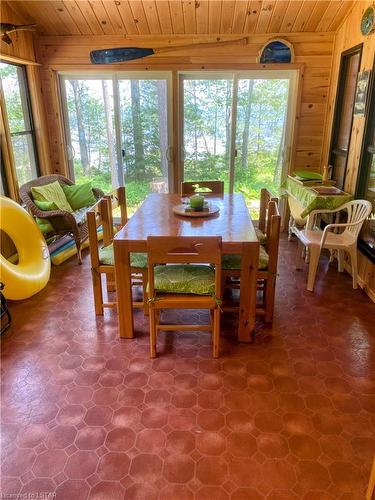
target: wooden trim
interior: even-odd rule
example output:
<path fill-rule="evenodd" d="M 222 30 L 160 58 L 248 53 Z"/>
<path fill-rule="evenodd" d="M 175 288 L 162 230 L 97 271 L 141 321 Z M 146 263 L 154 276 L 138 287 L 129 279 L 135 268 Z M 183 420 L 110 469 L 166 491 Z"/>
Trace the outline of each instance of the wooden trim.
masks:
<path fill-rule="evenodd" d="M 44 109 L 41 87 L 39 69 L 33 65 L 34 66 L 26 66 L 27 81 L 31 104 L 31 109 L 33 120 L 35 138 L 40 174 L 42 175 L 46 175 L 50 174 L 49 167 L 50 160 L 49 155 L 49 148 L 47 140 L 48 134 Z"/>
<path fill-rule="evenodd" d="M 2 53 L 0 57 L 1 62 L 2 61 L 24 65 L 31 66 L 41 66 L 41 64 L 31 60 L 27 59 L 20 58 L 16 56 L 9 55 Z"/>
<path fill-rule="evenodd" d="M 2 157 L 4 164 L 4 170 L 8 193 L 11 198 L 18 202 L 19 202 L 18 182 L 15 168 L 15 164 L 12 146 L 8 120 L 2 85 L 0 80 L 0 102 L 1 106 L 0 119 L 0 125 L 1 147 Z"/>
<path fill-rule="evenodd" d="M 189 61 L 185 61 L 177 63 L 169 62 L 164 57 L 162 63 L 158 63 L 158 59 L 154 59 L 148 64 L 133 63 L 131 62 L 119 64 L 105 65 L 79 64 L 52 64 L 48 66 L 49 69 L 60 72 L 69 72 L 78 71 L 82 73 L 82 71 L 95 74 L 110 73 L 121 71 L 125 72 L 130 71 L 171 71 L 175 70 L 182 71 L 220 70 L 232 72 L 240 70 L 246 71 L 255 70 L 291 70 L 296 69 L 300 70 L 304 68 L 304 63 L 282 64 L 266 64 L 238 62 L 226 63 L 206 63 L 194 62 L 194 60 L 201 58 L 193 57 L 189 57 Z"/>

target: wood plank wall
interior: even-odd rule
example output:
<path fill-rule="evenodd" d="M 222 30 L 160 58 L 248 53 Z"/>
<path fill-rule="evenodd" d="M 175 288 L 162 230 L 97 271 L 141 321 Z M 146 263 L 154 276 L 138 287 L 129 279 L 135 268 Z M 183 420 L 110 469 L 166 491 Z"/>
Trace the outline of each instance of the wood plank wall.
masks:
<path fill-rule="evenodd" d="M 373 3 L 369 1 L 358 1 L 353 7 L 345 21 L 341 27 L 336 33 L 333 56 L 332 74 L 329 92 L 328 110 L 326 126 L 324 134 L 323 157 L 323 163 L 327 164 L 329 159 L 329 150 L 338 78 L 341 54 L 345 51 L 363 42 L 362 57 L 360 71 L 372 69 L 375 55 L 375 34 L 365 37 L 361 35 L 359 27 L 361 18 L 365 9 Z M 354 194 L 356 189 L 361 151 L 365 124 L 365 117 L 355 116 L 353 120 L 351 140 L 349 148 L 349 152 L 345 190 Z M 372 299 L 375 303 L 375 265 L 370 262 L 361 252 L 358 252 L 358 257 L 360 281 L 361 285 Z"/>
<path fill-rule="evenodd" d="M 99 36 L 46 36 L 39 39 L 38 59 L 43 65 L 43 78 L 42 85 L 48 124 L 52 172 L 67 174 L 67 166 L 63 141 L 56 74 L 57 70 L 94 71 L 99 72 L 105 70 L 172 70 L 175 76 L 179 70 L 223 69 L 228 70 L 261 68 L 255 65 L 259 50 L 273 35 L 259 35 L 251 35 L 247 46 L 231 45 L 219 48 L 180 50 L 118 65 L 92 66 L 89 61 L 89 51 L 96 48 L 132 46 L 158 47 L 173 44 L 185 44 L 212 41 L 216 39 L 216 35 L 210 36 L 205 35 L 197 36 L 175 35 L 171 38 L 163 35 L 153 36 L 132 36 L 128 37 L 107 35 Z M 294 45 L 296 67 L 303 68 L 303 75 L 300 110 L 297 119 L 298 123 L 293 165 L 293 169 L 308 168 L 320 171 L 323 139 L 323 134 L 330 77 L 331 59 L 334 37 L 334 33 L 288 33 L 280 36 L 290 41 Z M 238 36 L 220 36 L 221 41 L 238 38 Z M 285 70 L 287 65 L 282 65 Z"/>
<path fill-rule="evenodd" d="M 47 174 L 50 169 L 50 159 L 49 146 L 46 140 L 47 133 L 42 94 L 40 67 L 26 64 L 26 68 L 32 109 L 39 163 L 41 174 Z M 32 62 L 36 60 L 35 46 L 36 34 L 29 31 L 20 31 L 10 34 L 13 43 L 11 45 L 1 42 L 0 55 L 11 56 Z M 10 197 L 18 199 L 18 187 L 12 164 L 14 161 L 11 149 L 3 140 L 2 145 L 9 150 L 3 152 Z M 16 24 L 22 24 L 28 21 L 14 11 L 7 1 L 0 1 L 1 15 L 1 22 Z M 8 136 L 5 130 L 2 135 Z"/>

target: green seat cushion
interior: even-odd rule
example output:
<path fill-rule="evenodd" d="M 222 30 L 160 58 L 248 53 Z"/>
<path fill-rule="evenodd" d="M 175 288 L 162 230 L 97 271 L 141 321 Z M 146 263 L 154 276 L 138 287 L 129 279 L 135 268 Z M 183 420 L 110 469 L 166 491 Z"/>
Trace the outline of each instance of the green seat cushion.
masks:
<path fill-rule="evenodd" d="M 261 245 L 265 245 L 267 242 L 267 238 L 266 234 L 262 232 L 259 228 L 255 227 L 255 232 L 258 240 Z"/>
<path fill-rule="evenodd" d="M 154 287 L 156 292 L 167 293 L 195 294 L 196 295 L 212 295 L 215 290 L 215 275 L 214 271 L 210 266 L 202 265 L 179 264 L 177 265 L 166 265 L 156 266 L 154 270 Z"/>
<path fill-rule="evenodd" d="M 294 175 L 306 180 L 322 180 L 322 176 L 320 173 L 312 171 L 302 170 L 297 170 L 299 171 L 294 171 Z"/>
<path fill-rule="evenodd" d="M 85 207 L 91 207 L 96 203 L 96 199 L 93 193 L 92 188 L 91 181 L 86 183 L 77 185 L 64 185 L 63 190 L 68 201 L 73 210 L 76 211 Z"/>
<path fill-rule="evenodd" d="M 237 270 L 241 269 L 241 256 L 234 254 L 223 255 L 222 262 L 222 269 L 227 270 Z M 260 246 L 259 259 L 258 270 L 266 270 L 268 266 L 269 256 L 263 246 Z"/>
<path fill-rule="evenodd" d="M 54 202 L 58 209 L 72 213 L 73 211 L 72 207 L 69 204 L 65 194 L 61 186 L 57 180 L 55 182 L 41 186 L 33 187 L 31 189 L 32 195 L 34 200 L 37 201 Z"/>
<path fill-rule="evenodd" d="M 101 264 L 105 265 L 109 265 L 113 266 L 114 264 L 113 244 L 108 245 L 99 249 L 99 260 Z M 130 263 L 131 267 L 147 268 L 147 254 L 143 253 L 130 253 Z"/>
<path fill-rule="evenodd" d="M 59 207 L 52 201 L 41 201 L 33 199 L 35 204 L 40 210 L 45 211 L 50 211 L 59 210 Z"/>

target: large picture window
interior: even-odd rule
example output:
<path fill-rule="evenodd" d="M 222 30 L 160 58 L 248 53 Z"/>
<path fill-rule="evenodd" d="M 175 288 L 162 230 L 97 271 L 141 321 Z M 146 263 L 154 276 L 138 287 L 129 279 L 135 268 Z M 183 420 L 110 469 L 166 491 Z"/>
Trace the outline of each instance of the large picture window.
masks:
<path fill-rule="evenodd" d="M 375 62 L 372 74 L 372 81 L 370 87 L 368 108 L 366 113 L 367 117 L 366 127 L 360 168 L 357 189 L 357 197 L 369 200 L 373 206 L 373 210 L 368 219 L 364 225 L 360 235 L 359 243 L 359 247 L 362 251 L 371 261 L 375 263 L 375 73 Z"/>
<path fill-rule="evenodd" d="M 26 71 L 24 66 L 0 62 L 0 75 L 2 99 L 4 103 L 9 130 L 17 180 L 19 185 L 21 185 L 33 179 L 39 175 L 39 170 L 35 144 L 35 136 L 28 89 Z"/>

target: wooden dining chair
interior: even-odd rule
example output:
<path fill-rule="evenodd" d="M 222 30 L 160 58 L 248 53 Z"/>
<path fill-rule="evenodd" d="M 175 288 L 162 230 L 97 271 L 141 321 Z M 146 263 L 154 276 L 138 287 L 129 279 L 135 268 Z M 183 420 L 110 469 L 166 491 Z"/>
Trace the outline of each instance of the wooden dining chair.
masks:
<path fill-rule="evenodd" d="M 114 266 L 113 243 L 114 229 L 112 211 L 113 211 L 112 200 L 114 200 L 114 204 L 119 203 L 121 221 L 125 220 L 126 208 L 122 205 L 124 198 L 124 188 L 118 188 L 116 191 L 100 199 L 87 213 L 92 280 L 94 297 L 95 311 L 96 315 L 103 315 L 103 308 L 116 308 L 116 302 L 104 302 L 103 296 L 102 281 L 101 277 L 103 273 L 110 282 L 109 291 L 113 291 L 113 286 L 112 282 L 114 274 Z M 142 253 L 132 253 L 131 257 L 132 285 L 136 286 L 141 285 L 143 289 L 143 301 L 133 301 L 133 307 L 143 308 L 145 313 L 148 314 L 148 305 L 146 288 L 147 286 L 147 255 Z M 103 234 L 103 241 L 99 243 L 98 230 L 101 226 Z"/>
<path fill-rule="evenodd" d="M 278 206 L 279 200 L 276 196 L 275 198 L 272 193 L 266 188 L 262 188 L 260 194 L 260 199 L 259 218 L 257 228 L 259 231 L 263 233 L 261 236 L 259 232 L 260 237 L 266 237 L 268 231 L 269 233 L 269 227 L 271 220 L 267 216 L 268 205 L 270 201 L 274 201 Z M 262 241 L 259 242 L 262 244 Z M 258 236 L 258 231 L 257 234 Z"/>
<path fill-rule="evenodd" d="M 182 330 L 200 330 L 212 332 L 213 357 L 217 358 L 219 354 L 220 326 L 221 266 L 221 237 L 167 237 L 149 236 L 147 242 L 148 251 L 149 295 L 150 351 L 151 358 L 156 357 L 157 333 L 161 330 L 167 331 Z M 210 323 L 205 325 L 197 324 L 160 324 L 160 313 L 161 309 L 210 309 Z"/>
<path fill-rule="evenodd" d="M 199 188 L 205 188 L 210 189 L 210 192 L 204 192 L 205 195 L 223 195 L 224 191 L 224 182 L 222 181 L 182 181 L 181 184 L 181 196 L 190 196 L 196 194 L 196 186 L 199 185 Z"/>
<path fill-rule="evenodd" d="M 260 245 L 259 262 L 257 276 L 257 289 L 261 298 L 261 302 L 257 304 L 256 313 L 264 317 L 265 323 L 272 323 L 273 317 L 275 292 L 277 269 L 281 219 L 276 201 L 269 201 L 266 216 L 267 240 L 266 245 Z M 222 266 L 223 288 L 239 288 L 239 283 L 241 272 L 241 255 L 223 255 Z M 238 307 L 229 305 L 223 305 L 223 311 L 237 311 Z"/>

